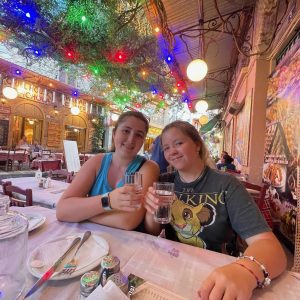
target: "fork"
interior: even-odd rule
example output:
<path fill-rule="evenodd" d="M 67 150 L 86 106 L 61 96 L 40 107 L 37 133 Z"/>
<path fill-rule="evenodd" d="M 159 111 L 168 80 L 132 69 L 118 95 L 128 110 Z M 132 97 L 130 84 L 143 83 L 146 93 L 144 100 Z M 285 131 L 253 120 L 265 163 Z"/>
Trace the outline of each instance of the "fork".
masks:
<path fill-rule="evenodd" d="M 78 252 L 81 247 L 85 242 L 91 235 L 91 231 L 86 231 L 82 239 L 71 260 L 65 264 L 62 271 L 61 270 L 61 274 L 67 274 L 71 275 L 76 269 L 78 265 L 78 260 L 77 262 L 76 256 Z"/>

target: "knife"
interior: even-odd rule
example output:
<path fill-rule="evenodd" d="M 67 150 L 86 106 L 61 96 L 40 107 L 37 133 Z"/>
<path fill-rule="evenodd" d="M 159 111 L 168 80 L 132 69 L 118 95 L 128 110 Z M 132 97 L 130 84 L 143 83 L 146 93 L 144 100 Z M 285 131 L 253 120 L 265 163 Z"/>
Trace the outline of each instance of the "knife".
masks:
<path fill-rule="evenodd" d="M 53 274 L 62 262 L 64 259 L 76 245 L 80 242 L 81 238 L 79 237 L 77 237 L 72 243 L 63 255 L 55 262 L 53 266 L 51 266 L 49 270 L 46 271 L 43 275 L 33 286 L 27 293 L 24 297 L 23 299 L 26 299 L 39 289 L 43 284 L 44 283 L 50 279 Z"/>

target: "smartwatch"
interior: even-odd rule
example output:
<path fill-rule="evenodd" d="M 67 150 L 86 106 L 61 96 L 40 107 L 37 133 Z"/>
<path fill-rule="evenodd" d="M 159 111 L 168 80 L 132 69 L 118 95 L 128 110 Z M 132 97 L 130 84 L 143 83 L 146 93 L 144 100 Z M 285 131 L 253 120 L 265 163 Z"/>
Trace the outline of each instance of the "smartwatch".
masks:
<path fill-rule="evenodd" d="M 101 201 L 102 207 L 104 210 L 105 211 L 111 211 L 112 209 L 111 204 L 110 206 L 110 202 L 109 193 L 104 193 L 106 194 L 101 195 Z"/>

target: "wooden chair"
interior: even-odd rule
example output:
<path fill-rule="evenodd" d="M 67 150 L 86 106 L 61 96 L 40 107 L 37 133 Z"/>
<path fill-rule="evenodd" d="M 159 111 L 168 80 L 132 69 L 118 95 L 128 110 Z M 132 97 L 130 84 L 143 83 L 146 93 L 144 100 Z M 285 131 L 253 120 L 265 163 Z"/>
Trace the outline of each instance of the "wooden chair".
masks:
<path fill-rule="evenodd" d="M 75 177 L 75 173 L 73 171 L 68 174 L 66 182 L 69 183 L 71 183 Z"/>
<path fill-rule="evenodd" d="M 268 186 L 267 184 L 263 184 L 262 186 L 256 185 L 248 182 L 242 181 L 243 184 L 248 191 L 251 195 L 267 222 L 269 226 L 273 229 L 274 227 L 273 219 L 271 213 L 271 208 L 268 199 L 266 199 L 266 193 Z M 251 194 L 251 190 L 253 191 Z"/>
<path fill-rule="evenodd" d="M 20 170 L 23 165 L 24 161 L 25 163 L 27 159 L 26 158 L 26 149 L 15 149 L 13 155 L 13 165 L 16 161 L 18 164 L 18 170 Z"/>
<path fill-rule="evenodd" d="M 6 181 L 0 180 L 0 186 L 2 186 L 2 192 L 0 192 L 0 194 L 5 195 L 6 195 L 6 186 L 11 184 L 11 182 L 10 181 Z"/>
<path fill-rule="evenodd" d="M 11 166 L 12 164 L 10 160 L 10 150 L 2 150 L 0 154 L 0 164 L 7 172 L 8 170 L 9 165 Z"/>
<path fill-rule="evenodd" d="M 21 189 L 20 187 L 11 185 L 11 182 L 8 183 L 10 184 L 6 184 L 5 187 L 3 185 L 3 190 L 5 193 L 5 194 L 9 196 L 10 200 L 10 206 L 18 206 L 23 207 L 28 206 L 32 206 L 32 189 Z"/>
<path fill-rule="evenodd" d="M 52 160 L 46 161 L 48 160 L 43 161 L 42 159 L 41 164 L 41 171 L 43 172 L 53 170 L 60 170 L 61 168 L 61 160 Z"/>
<path fill-rule="evenodd" d="M 51 150 L 47 149 L 46 151 L 46 149 L 41 151 L 43 152 L 41 153 L 42 157 L 48 157 L 48 159 L 51 155 Z"/>
<path fill-rule="evenodd" d="M 64 181 L 70 183 L 72 181 L 74 173 L 73 171 L 71 172 L 69 172 L 65 169 L 59 169 L 57 170 L 51 170 L 49 171 L 49 175 L 52 179 Z"/>

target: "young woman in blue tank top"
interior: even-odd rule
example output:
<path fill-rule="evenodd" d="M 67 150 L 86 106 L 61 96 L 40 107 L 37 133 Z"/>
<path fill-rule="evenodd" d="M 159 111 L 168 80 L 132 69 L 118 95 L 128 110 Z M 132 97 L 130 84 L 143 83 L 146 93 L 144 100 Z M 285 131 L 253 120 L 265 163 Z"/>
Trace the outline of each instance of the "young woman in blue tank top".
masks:
<path fill-rule="evenodd" d="M 145 210 L 142 204 L 139 209 L 138 206 L 143 200 L 144 194 L 151 185 L 158 179 L 159 173 L 159 167 L 155 162 L 146 160 L 137 154 L 143 145 L 149 126 L 148 121 L 141 112 L 130 111 L 122 114 L 119 118 L 113 131 L 113 137 L 114 151 L 106 154 L 99 154 L 89 160 L 83 165 L 73 181 L 64 193 L 58 203 L 56 211 L 57 219 L 61 221 L 76 222 L 87 220 L 104 225 L 129 230 L 134 230 L 142 221 L 145 214 Z M 137 192 L 133 186 L 124 186 L 123 178 L 125 173 L 133 173 L 138 171 L 143 174 L 143 188 L 141 192 Z"/>

